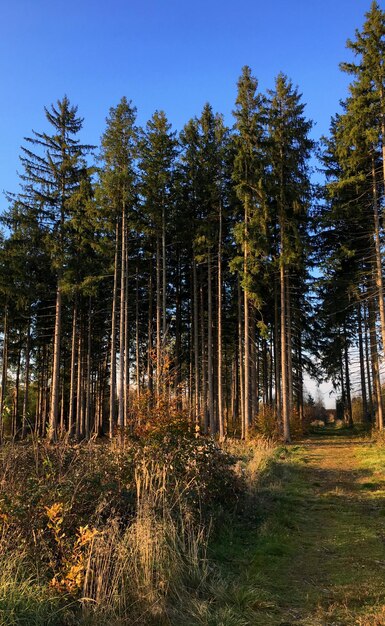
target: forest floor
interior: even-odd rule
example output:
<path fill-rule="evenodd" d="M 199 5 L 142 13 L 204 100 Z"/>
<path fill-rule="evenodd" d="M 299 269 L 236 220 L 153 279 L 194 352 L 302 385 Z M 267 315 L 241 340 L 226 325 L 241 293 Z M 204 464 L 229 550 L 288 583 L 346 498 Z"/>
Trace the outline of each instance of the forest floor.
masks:
<path fill-rule="evenodd" d="M 280 449 L 260 480 L 246 513 L 234 524 L 221 533 L 214 544 L 210 556 L 218 565 L 222 577 L 227 580 L 226 592 L 214 602 L 211 624 L 305 626 L 353 625 L 364 626 L 385 626 L 385 447 L 359 435 L 326 428 L 323 434 L 318 433 L 296 445 Z"/>

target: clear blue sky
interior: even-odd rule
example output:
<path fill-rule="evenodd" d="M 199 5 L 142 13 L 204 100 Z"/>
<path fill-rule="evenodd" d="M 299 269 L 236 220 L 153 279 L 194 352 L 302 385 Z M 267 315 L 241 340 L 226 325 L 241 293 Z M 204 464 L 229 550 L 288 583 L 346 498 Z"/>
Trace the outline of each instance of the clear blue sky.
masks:
<path fill-rule="evenodd" d="M 227 123 L 232 123 L 231 111 L 235 100 L 236 82 L 243 65 L 250 65 L 263 90 L 272 86 L 278 71 L 284 71 L 300 89 L 307 104 L 307 113 L 317 124 L 313 132 L 315 137 L 327 132 L 330 118 L 337 110 L 339 100 L 346 95 L 347 78 L 338 70 L 338 63 L 348 57 L 344 42 L 362 22 L 371 0 L 230 0 L 65 0 L 3 0 L 1 13 L 0 68 L 2 95 L 0 102 L 0 190 L 17 190 L 20 146 L 31 131 L 45 129 L 43 107 L 67 94 L 85 119 L 83 140 L 97 144 L 103 131 L 109 107 L 115 106 L 124 94 L 138 107 L 138 122 L 144 124 L 156 109 L 164 109 L 178 131 L 190 117 L 199 114 L 205 102 L 209 101 L 216 111 L 223 112 Z M 2 198 L 0 210 L 7 205 Z"/>

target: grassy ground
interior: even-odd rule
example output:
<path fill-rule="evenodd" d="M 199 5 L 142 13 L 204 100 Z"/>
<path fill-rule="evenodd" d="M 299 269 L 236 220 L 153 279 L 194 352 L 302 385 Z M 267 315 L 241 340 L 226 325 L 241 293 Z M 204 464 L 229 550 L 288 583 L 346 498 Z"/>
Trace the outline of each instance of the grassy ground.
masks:
<path fill-rule="evenodd" d="M 358 432 L 335 431 L 325 430 L 296 446 L 279 450 L 260 483 L 249 505 L 246 517 L 226 528 L 214 545 L 210 556 L 218 563 L 223 578 L 228 582 L 214 601 L 208 624 L 233 625 L 330 626 L 334 625 L 385 626 L 385 448 L 372 443 Z"/>

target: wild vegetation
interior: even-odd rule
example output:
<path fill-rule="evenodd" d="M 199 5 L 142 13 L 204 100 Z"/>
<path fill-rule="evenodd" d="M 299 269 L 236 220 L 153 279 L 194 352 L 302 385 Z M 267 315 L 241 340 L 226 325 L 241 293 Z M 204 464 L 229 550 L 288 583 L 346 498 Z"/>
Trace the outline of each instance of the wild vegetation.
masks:
<path fill-rule="evenodd" d="M 362 27 L 347 44 L 353 59 L 340 65 L 353 78 L 340 112 L 332 119 L 329 136 L 316 145 L 301 93 L 283 72 L 276 77 L 273 88 L 262 94 L 250 67 L 245 66 L 238 81 L 232 128 L 208 105 L 177 134 L 163 111 L 156 111 L 143 129 L 137 126 L 136 107 L 126 96 L 110 109 L 99 145 L 81 143 L 82 119 L 66 95 L 46 109 L 41 131 L 32 131 L 21 150 L 20 189 L 7 192 L 0 236 L 0 625 L 192 624 L 340 623 L 385 624 L 382 601 L 385 589 L 373 564 L 381 550 L 377 538 L 381 524 L 377 513 L 361 524 L 362 505 L 377 499 L 377 485 L 362 487 L 351 478 L 365 469 L 359 450 L 366 450 L 366 462 L 382 463 L 383 381 L 381 374 L 385 344 L 385 318 L 383 272 L 383 225 L 385 171 L 385 12 L 373 1 Z M 336 417 L 356 435 L 357 424 L 376 433 L 377 443 L 334 443 L 327 449 L 319 442 L 288 448 L 291 441 L 308 434 L 310 424 L 328 421 L 324 407 L 305 393 L 304 376 L 331 381 L 337 398 Z M 369 550 L 367 562 L 346 583 L 344 571 L 353 565 L 342 536 L 349 532 Z M 336 553 L 336 564 L 324 580 L 321 559 Z M 313 181 L 315 156 L 324 176 L 322 184 Z M 299 545 L 304 556 L 295 560 Z"/>

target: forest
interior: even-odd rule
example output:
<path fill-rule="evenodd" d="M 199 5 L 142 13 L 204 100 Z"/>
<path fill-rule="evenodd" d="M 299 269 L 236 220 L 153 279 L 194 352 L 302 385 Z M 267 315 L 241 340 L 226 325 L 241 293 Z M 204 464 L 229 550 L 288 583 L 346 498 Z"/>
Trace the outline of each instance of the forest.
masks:
<path fill-rule="evenodd" d="M 31 131 L 20 150 L 20 188 L 6 191 L 0 231 L 0 530 L 0 560 L 11 554 L 38 573 L 32 580 L 6 570 L 16 586 L 12 592 L 0 590 L 0 624 L 279 624 L 270 616 L 241 618 L 245 611 L 221 605 L 214 616 L 211 600 L 200 618 L 196 597 L 212 598 L 213 588 L 200 589 L 197 579 L 210 579 L 206 550 L 214 550 L 226 522 L 256 506 L 255 477 L 291 454 L 289 444 L 309 434 L 310 422 L 319 417 L 304 382 L 305 376 L 332 384 L 342 433 L 371 432 L 380 440 L 384 424 L 384 391 L 383 372 L 385 337 L 383 222 L 385 179 L 385 12 L 373 1 L 361 27 L 347 43 L 350 61 L 339 64 L 350 79 L 348 92 L 331 122 L 329 134 L 316 143 L 300 89 L 282 72 L 263 94 L 250 66 L 242 67 L 230 127 L 209 103 L 177 133 L 163 111 L 156 111 L 144 127 L 138 127 L 136 105 L 126 96 L 110 108 L 99 144 L 82 143 L 83 117 L 66 95 L 44 108 L 41 130 Z M 385 624 L 345 620 L 337 624 Z M 268 601 L 259 599 L 260 610 L 270 610 Z M 214 529 L 213 548 L 208 537 L 210 524 Z"/>

